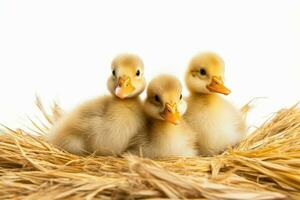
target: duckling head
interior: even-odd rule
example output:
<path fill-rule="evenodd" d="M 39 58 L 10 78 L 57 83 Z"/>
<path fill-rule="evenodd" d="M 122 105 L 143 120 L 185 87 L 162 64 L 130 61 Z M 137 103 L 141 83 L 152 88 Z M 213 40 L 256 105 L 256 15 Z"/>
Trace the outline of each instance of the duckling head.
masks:
<path fill-rule="evenodd" d="M 209 52 L 205 52 L 207 53 L 198 54 L 193 57 L 190 63 L 186 72 L 185 79 L 186 84 L 191 93 L 197 93 L 208 94 L 215 93 L 219 93 L 227 95 L 231 92 L 224 84 L 224 63 L 222 59 L 219 55 Z"/>
<path fill-rule="evenodd" d="M 164 120 L 173 124 L 177 125 L 180 121 L 181 116 L 186 112 L 187 106 L 186 102 L 182 99 L 182 86 L 178 79 L 172 76 L 168 75 L 160 75 L 152 80 L 149 84 L 147 91 L 147 97 L 144 104 L 144 108 L 146 113 L 152 118 L 160 120 Z"/>
<path fill-rule="evenodd" d="M 114 95 L 122 99 L 129 98 L 137 96 L 144 91 L 146 84 L 144 76 L 144 66 L 143 62 L 139 56 L 132 54 L 121 54 L 114 58 L 112 62 L 111 68 L 112 72 L 108 80 L 107 85 L 110 92 Z"/>

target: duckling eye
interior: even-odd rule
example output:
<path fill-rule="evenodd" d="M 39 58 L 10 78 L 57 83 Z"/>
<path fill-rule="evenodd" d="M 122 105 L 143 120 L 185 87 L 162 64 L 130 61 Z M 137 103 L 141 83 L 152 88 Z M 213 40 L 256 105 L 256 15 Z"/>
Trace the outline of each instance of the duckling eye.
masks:
<path fill-rule="evenodd" d="M 182 93 L 180 96 L 180 100 L 182 100 Z"/>
<path fill-rule="evenodd" d="M 136 75 L 136 76 L 140 76 L 140 70 L 137 70 Z"/>
<path fill-rule="evenodd" d="M 116 76 L 116 73 L 114 69 L 112 72 L 113 77 L 114 76 Z"/>
<path fill-rule="evenodd" d="M 160 99 L 158 95 L 155 95 L 154 98 L 156 102 L 160 102 Z"/>
<path fill-rule="evenodd" d="M 203 76 L 207 75 L 207 74 L 206 70 L 202 68 L 203 69 L 200 69 L 199 73 L 201 73 L 199 74 Z"/>

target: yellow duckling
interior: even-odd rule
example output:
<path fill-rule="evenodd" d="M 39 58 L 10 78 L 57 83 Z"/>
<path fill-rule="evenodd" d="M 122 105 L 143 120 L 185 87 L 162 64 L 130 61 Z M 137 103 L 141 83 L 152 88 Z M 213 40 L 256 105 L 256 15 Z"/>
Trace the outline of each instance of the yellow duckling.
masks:
<path fill-rule="evenodd" d="M 167 75 L 162 75 L 155 78 L 151 81 L 147 90 L 147 97 L 144 103 L 144 109 L 149 119 L 149 125 L 146 137 L 146 141 L 142 148 L 142 153 L 144 157 L 157 158 L 175 156 L 194 156 L 197 154 L 195 149 L 194 141 L 195 143 L 195 132 L 191 130 L 181 117 L 186 112 L 186 103 L 182 98 L 182 87 L 179 81 L 175 77 Z"/>
<path fill-rule="evenodd" d="M 212 155 L 217 154 L 225 150 L 230 145 L 234 145 L 244 138 L 246 130 L 246 126 L 241 112 L 230 103 L 220 96 L 217 93 L 227 95 L 231 92 L 224 84 L 224 64 L 222 59 L 217 54 L 208 52 L 208 53 L 199 54 L 192 58 L 185 76 L 186 84 L 190 92 L 190 96 L 187 98 L 188 108 L 184 117 L 192 128 L 193 130 L 197 132 L 197 139 L 200 155 Z"/>
<path fill-rule="evenodd" d="M 109 90 L 113 96 L 98 97 L 82 104 L 70 113 L 63 117 L 61 121 L 54 127 L 50 134 L 50 141 L 70 152 L 76 154 L 95 153 L 98 155 L 118 155 L 123 153 L 130 145 L 134 145 L 135 136 L 145 125 L 144 114 L 141 101 L 138 96 L 145 89 L 146 83 L 144 76 L 144 68 L 142 60 L 138 56 L 130 54 L 123 54 L 116 57 L 113 61 L 111 67 L 112 73 L 108 80 L 107 85 Z"/>

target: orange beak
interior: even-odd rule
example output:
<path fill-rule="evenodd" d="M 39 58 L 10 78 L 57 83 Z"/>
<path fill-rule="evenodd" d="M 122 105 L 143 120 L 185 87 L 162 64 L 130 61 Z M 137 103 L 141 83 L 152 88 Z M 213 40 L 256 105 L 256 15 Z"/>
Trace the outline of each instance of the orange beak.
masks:
<path fill-rule="evenodd" d="M 135 89 L 136 88 L 132 85 L 131 80 L 129 77 L 123 76 L 125 77 L 121 77 L 118 79 L 118 83 L 117 86 L 115 90 L 115 95 L 122 99 L 126 98 L 126 97 L 130 96 Z"/>
<path fill-rule="evenodd" d="M 221 93 L 222 94 L 227 95 L 231 93 L 231 91 L 225 86 L 223 81 L 222 78 L 215 76 L 213 76 L 212 81 L 207 87 L 207 89 L 211 92 Z"/>
<path fill-rule="evenodd" d="M 167 103 L 166 102 L 164 110 L 161 114 L 162 117 L 167 121 L 176 125 L 179 124 L 180 120 L 180 114 L 177 107 L 176 103 L 173 104 Z"/>

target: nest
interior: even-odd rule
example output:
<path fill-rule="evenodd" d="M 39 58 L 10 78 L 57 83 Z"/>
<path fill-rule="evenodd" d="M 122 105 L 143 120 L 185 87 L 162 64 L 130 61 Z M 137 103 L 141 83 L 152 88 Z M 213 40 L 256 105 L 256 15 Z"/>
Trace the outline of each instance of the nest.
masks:
<path fill-rule="evenodd" d="M 247 200 L 258 199 L 266 200 L 271 199 L 300 199 L 300 109 L 296 106 L 279 111 L 251 134 L 237 146 L 229 149 L 220 155 L 212 157 L 180 158 L 171 158 L 160 160 L 151 160 L 127 155 L 123 157 L 101 157 L 93 155 L 86 157 L 74 155 L 57 148 L 48 143 L 43 136 L 61 114 L 61 110 L 55 105 L 51 114 L 47 114 L 39 100 L 37 104 L 47 120 L 47 124 L 41 120 L 37 122 L 31 121 L 35 128 L 29 131 L 19 129 L 13 130 L 7 127 L 0 136 L 0 199 L 112 199 L 145 199 L 156 198 L 187 199 Z"/>

